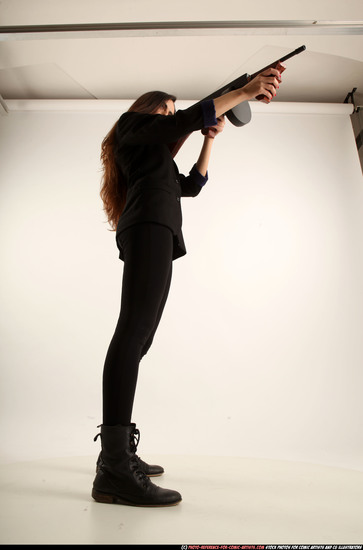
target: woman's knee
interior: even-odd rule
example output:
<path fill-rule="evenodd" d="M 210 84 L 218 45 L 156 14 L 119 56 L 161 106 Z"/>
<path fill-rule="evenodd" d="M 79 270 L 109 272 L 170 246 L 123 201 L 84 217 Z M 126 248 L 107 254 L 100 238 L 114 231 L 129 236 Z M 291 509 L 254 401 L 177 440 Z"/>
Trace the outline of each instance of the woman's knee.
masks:
<path fill-rule="evenodd" d="M 127 347 L 139 349 L 142 353 L 145 348 L 147 350 L 150 346 L 152 342 L 155 323 L 155 319 L 150 318 L 146 319 L 142 319 L 139 315 L 136 319 L 122 319 L 122 313 L 116 328 L 114 337 L 122 346 L 126 345 Z"/>

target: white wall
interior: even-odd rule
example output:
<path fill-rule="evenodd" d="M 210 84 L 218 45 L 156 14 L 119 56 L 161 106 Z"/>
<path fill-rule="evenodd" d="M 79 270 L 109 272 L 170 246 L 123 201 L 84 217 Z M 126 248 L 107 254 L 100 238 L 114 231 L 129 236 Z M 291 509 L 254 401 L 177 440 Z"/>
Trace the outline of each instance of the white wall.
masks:
<path fill-rule="evenodd" d="M 363 299 L 363 196 L 362 177 L 347 106 L 277 104 L 268 106 L 253 103 L 253 120 L 243 129 L 227 124 L 224 134 L 216 140 L 208 185 L 197 199 L 183 199 L 184 233 L 189 255 L 174 262 L 174 276 L 169 301 L 152 349 L 141 364 L 134 419 L 141 430 L 140 454 L 179 454 L 232 455 L 306 461 L 362 469 Z M 19 461 L 58 456 L 97 455 L 100 446 L 91 441 L 101 421 L 101 380 L 104 357 L 118 316 L 122 267 L 112 232 L 107 231 L 99 195 L 100 169 L 99 156 L 101 140 L 129 102 L 98 102 L 99 110 L 88 110 L 88 102 L 50 103 L 12 101 L 10 114 L 0 118 L 1 230 L 1 263 L 2 269 L 0 429 L 2 461 Z M 202 136 L 194 134 L 176 157 L 180 170 L 186 173 L 194 162 Z M 179 102 L 179 109 L 192 103 Z M 45 111 L 33 110 L 35 104 Z"/>

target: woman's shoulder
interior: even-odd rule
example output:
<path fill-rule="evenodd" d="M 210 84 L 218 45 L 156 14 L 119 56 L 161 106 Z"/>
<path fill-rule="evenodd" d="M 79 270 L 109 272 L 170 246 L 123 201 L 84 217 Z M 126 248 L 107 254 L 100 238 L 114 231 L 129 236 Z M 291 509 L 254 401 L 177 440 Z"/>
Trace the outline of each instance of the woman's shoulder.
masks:
<path fill-rule="evenodd" d="M 120 116 L 119 121 L 126 121 L 134 119 L 134 120 L 138 119 L 149 118 L 147 117 L 152 117 L 153 115 L 131 111 L 127 111 Z"/>
<path fill-rule="evenodd" d="M 131 111 L 127 111 L 121 115 L 117 123 L 118 130 L 123 132 L 129 129 L 134 128 L 134 129 L 141 125 L 148 119 L 156 115 L 147 114 L 135 112 Z"/>

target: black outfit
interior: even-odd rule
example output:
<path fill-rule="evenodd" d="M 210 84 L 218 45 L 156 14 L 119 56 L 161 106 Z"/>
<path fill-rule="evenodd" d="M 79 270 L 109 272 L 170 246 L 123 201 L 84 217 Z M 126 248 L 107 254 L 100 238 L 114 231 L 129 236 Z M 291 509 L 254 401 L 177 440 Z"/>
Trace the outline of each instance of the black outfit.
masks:
<path fill-rule="evenodd" d="M 128 227 L 143 222 L 151 222 L 165 225 L 172 230 L 177 246 L 173 253 L 173 259 L 183 256 L 186 252 L 181 229 L 182 219 L 180 200 L 181 196 L 195 197 L 207 180 L 193 167 L 188 177 L 180 174 L 167 145 L 176 141 L 181 137 L 199 129 L 217 124 L 215 116 L 214 102 L 210 100 L 196 104 L 185 110 L 181 110 L 172 116 L 154 115 L 129 112 L 122 115 L 118 121 L 116 133 L 117 144 L 115 150 L 117 163 L 127 187 L 127 196 L 126 205 L 118 224 L 116 237 L 120 252 L 120 259 L 124 258 L 118 236 Z"/>
<path fill-rule="evenodd" d="M 194 166 L 187 177 L 180 174 L 169 150 L 168 144 L 193 131 L 217 124 L 213 100 L 197 104 L 172 116 L 154 115 L 129 112 L 122 115 L 117 123 L 115 153 L 121 176 L 127 186 L 127 201 L 116 230 L 116 240 L 124 266 L 121 307 L 119 319 L 106 356 L 103 380 L 103 423 L 107 426 L 121 425 L 126 426 L 130 424 L 139 363 L 142 357 L 149 349 L 162 314 L 170 286 L 172 271 L 172 261 L 186 253 L 182 231 L 181 196 L 196 196 L 207 179 L 200 174 Z"/>

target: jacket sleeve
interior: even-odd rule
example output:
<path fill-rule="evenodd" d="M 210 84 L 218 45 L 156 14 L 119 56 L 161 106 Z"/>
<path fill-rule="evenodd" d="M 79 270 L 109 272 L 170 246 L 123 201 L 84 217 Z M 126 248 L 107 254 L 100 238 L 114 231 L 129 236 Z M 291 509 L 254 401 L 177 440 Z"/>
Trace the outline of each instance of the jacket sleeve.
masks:
<path fill-rule="evenodd" d="M 216 124 L 214 104 L 213 100 L 207 100 L 193 105 L 187 109 L 178 111 L 173 115 L 168 116 L 160 115 L 145 114 L 133 112 L 126 112 L 120 118 L 117 125 L 117 137 L 119 145 L 134 145 L 152 143 L 163 143 L 167 144 L 177 140 L 181 137 L 190 133 L 196 130 Z"/>
<path fill-rule="evenodd" d="M 181 174 L 179 175 L 181 188 L 182 191 L 181 195 L 187 197 L 193 197 L 197 196 L 200 192 L 202 188 L 208 180 L 208 171 L 204 177 L 197 169 L 195 164 L 190 171 L 189 176 L 185 176 Z"/>

